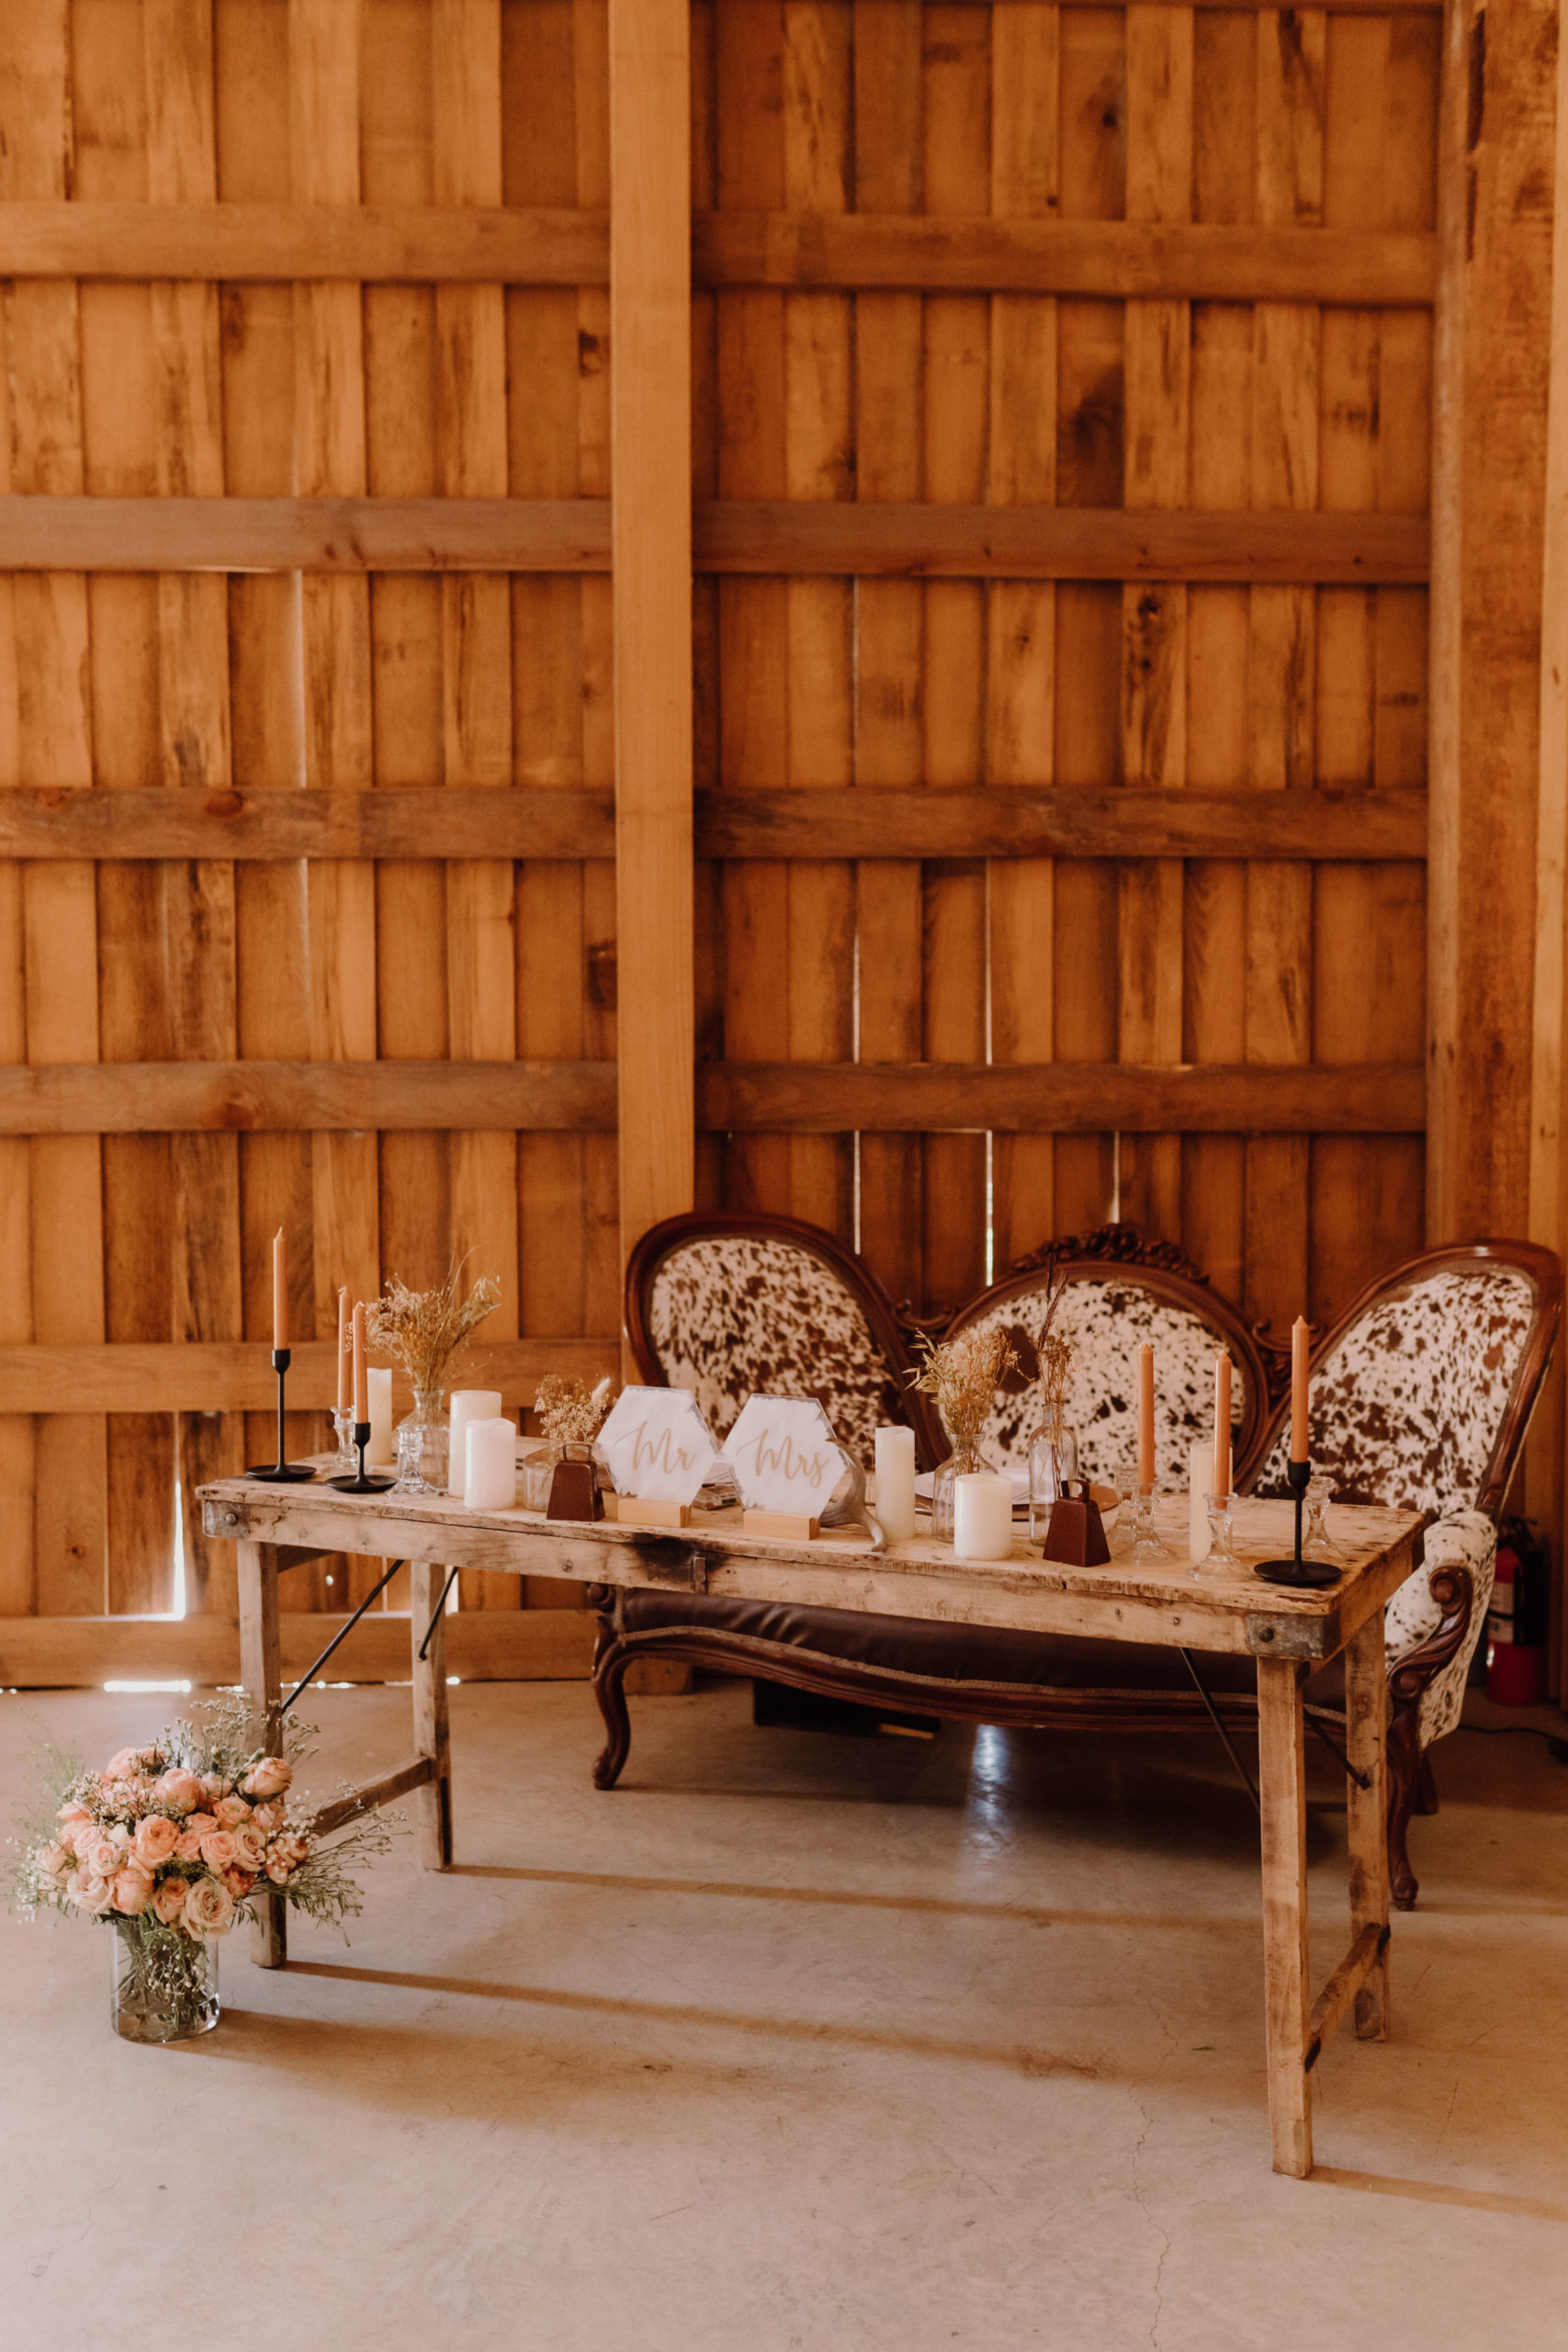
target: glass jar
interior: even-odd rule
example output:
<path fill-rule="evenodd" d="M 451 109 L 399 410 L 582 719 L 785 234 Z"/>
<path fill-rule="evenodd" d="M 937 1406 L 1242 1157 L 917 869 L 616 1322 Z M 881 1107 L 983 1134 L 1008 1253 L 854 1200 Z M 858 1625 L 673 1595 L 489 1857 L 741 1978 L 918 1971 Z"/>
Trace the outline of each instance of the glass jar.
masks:
<path fill-rule="evenodd" d="M 393 1493 L 427 1495 L 447 1490 L 450 1428 L 444 1408 L 444 1390 L 415 1387 L 413 1410 L 398 1424 L 396 1434 L 398 1476 L 392 1489 Z"/>
<path fill-rule="evenodd" d="M 1330 1534 L 1326 1526 L 1325 1510 L 1334 1492 L 1334 1481 L 1325 1472 L 1314 1470 L 1305 1490 L 1306 1515 L 1303 1537 L 1302 1553 L 1303 1559 L 1337 1564 L 1346 1557 L 1343 1549 Z"/>
<path fill-rule="evenodd" d="M 954 1534 L 954 1481 L 960 1476 L 994 1472 L 994 1466 L 984 1455 L 976 1445 L 959 1446 L 936 1470 L 933 1476 L 931 1532 L 935 1540 L 952 1542 Z"/>
<path fill-rule="evenodd" d="M 216 2027 L 220 2013 L 217 1944 L 211 1940 L 195 1940 L 179 1929 L 141 1917 L 116 1919 L 109 1939 L 111 1961 L 111 2024 L 118 2036 L 139 2043 L 160 2045 L 199 2037 Z"/>
<path fill-rule="evenodd" d="M 1053 1504 L 1066 1491 L 1066 1482 L 1078 1476 L 1078 1453 L 1076 1433 L 1066 1426 L 1059 1411 L 1049 1412 L 1030 1441 L 1028 1452 L 1029 1502 L 1029 1534 L 1032 1542 L 1043 1542 Z"/>

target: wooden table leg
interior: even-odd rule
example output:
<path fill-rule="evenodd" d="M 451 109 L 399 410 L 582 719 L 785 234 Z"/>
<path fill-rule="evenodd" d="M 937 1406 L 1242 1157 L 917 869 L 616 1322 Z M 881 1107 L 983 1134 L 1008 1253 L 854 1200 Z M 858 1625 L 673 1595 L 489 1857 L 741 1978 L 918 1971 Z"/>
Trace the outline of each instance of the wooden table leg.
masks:
<path fill-rule="evenodd" d="M 277 1546 L 244 1540 L 237 1543 L 241 1679 L 251 1705 L 266 1718 L 265 1745 L 268 1753 L 282 1753 L 282 1722 L 274 1711 L 281 1697 L 281 1670 Z M 256 1894 L 257 1922 L 253 1935 L 252 1956 L 257 1966 L 282 1967 L 288 1959 L 286 1904 L 277 1894 Z"/>
<path fill-rule="evenodd" d="M 452 1859 L 450 1764 L 445 1623 L 445 1611 L 435 1620 L 424 1658 L 419 1655 L 446 1578 L 446 1567 L 425 1563 L 411 1563 L 411 1638 L 412 1649 L 413 1733 L 416 1755 L 432 1758 L 433 1778 L 414 1792 L 420 1858 L 423 1868 L 439 1871 L 449 1866 Z"/>
<path fill-rule="evenodd" d="M 1296 1666 L 1290 1660 L 1259 1659 L 1258 1666 L 1262 1891 L 1267 2064 L 1273 2170 L 1302 2178 L 1312 2171 L 1311 2085 L 1305 2064 L 1307 2037 L 1307 1902 L 1305 1871 L 1305 1805 L 1303 1700 Z"/>
<path fill-rule="evenodd" d="M 1386 1932 L 1390 1917 L 1386 1771 L 1388 1693 L 1382 1609 L 1378 1609 L 1346 1648 L 1347 1758 L 1369 1781 L 1365 1789 L 1348 1780 L 1350 1912 L 1353 1939 L 1370 1925 Z M 1355 2030 L 1359 2039 L 1385 2040 L 1390 2029 L 1387 1943 L 1356 1997 Z"/>

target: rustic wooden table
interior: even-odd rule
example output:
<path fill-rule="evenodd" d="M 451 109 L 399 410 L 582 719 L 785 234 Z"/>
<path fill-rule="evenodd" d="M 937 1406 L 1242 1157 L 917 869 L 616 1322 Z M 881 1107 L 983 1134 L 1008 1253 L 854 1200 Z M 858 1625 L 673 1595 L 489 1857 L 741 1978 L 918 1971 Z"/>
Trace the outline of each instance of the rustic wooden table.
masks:
<path fill-rule="evenodd" d="M 1267 2060 L 1274 2170 L 1303 2177 L 1312 2168 L 1311 2071 L 1325 2038 L 1351 2008 L 1360 2039 L 1385 2039 L 1388 2029 L 1384 1603 L 1419 1562 L 1420 1520 L 1376 1507 L 1335 1511 L 1333 1531 L 1348 1555 L 1339 1584 L 1324 1591 L 1292 1591 L 1262 1583 L 1246 1564 L 1291 1550 L 1292 1506 L 1246 1501 L 1235 1512 L 1241 1570 L 1195 1577 L 1187 1557 L 1187 1499 L 1174 1497 L 1160 1514 L 1172 1561 L 1147 1568 L 1122 1561 L 1083 1570 L 1044 1562 L 1017 1534 L 1009 1562 L 966 1565 L 928 1536 L 884 1548 L 863 1531 L 807 1544 L 744 1536 L 739 1512 L 699 1514 L 691 1530 L 661 1533 L 615 1523 L 561 1525 L 523 1510 L 474 1513 L 445 1497 L 344 1496 L 323 1484 L 276 1487 L 237 1478 L 200 1488 L 205 1532 L 238 1542 L 243 1682 L 257 1704 L 275 1708 L 280 1697 L 278 1578 L 295 1564 L 339 1550 L 409 1562 L 414 1759 L 325 1810 L 324 1825 L 414 1792 L 423 1863 L 438 1870 L 451 1861 L 451 1787 L 442 1594 L 449 1566 L 570 1577 L 615 1587 L 658 1587 L 1247 1655 L 1257 1659 Z M 1314 2003 L 1308 1978 L 1303 1687 L 1309 1672 L 1343 1650 L 1346 1658 L 1350 1947 Z M 263 1966 L 287 1960 L 282 1905 L 267 1900 L 256 1947 Z"/>

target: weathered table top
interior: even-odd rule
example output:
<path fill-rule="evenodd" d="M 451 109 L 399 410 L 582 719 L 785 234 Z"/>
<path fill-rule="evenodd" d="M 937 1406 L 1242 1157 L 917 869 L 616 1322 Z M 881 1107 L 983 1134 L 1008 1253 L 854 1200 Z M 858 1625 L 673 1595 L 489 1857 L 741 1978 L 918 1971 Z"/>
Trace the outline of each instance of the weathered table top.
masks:
<path fill-rule="evenodd" d="M 745 1534 L 739 1509 L 694 1515 L 691 1528 L 675 1532 L 617 1524 L 552 1522 L 527 1510 L 472 1511 L 447 1496 L 345 1495 L 321 1482 L 283 1487 L 234 1477 L 199 1488 L 208 1535 L 315 1551 L 343 1551 L 503 1572 L 546 1574 L 611 1585 L 697 1591 L 950 1622 L 1085 1634 L 1270 1657 L 1331 1658 L 1420 1563 L 1419 1515 L 1374 1506 L 1330 1507 L 1328 1528 L 1347 1556 L 1338 1584 L 1321 1590 L 1294 1590 L 1264 1583 L 1248 1564 L 1292 1551 L 1294 1507 L 1287 1502 L 1240 1500 L 1234 1515 L 1240 1569 L 1194 1574 L 1188 1554 L 1188 1498 L 1173 1494 L 1158 1509 L 1158 1527 L 1172 1554 L 1169 1562 L 1139 1566 L 1123 1558 L 1086 1569 L 1044 1561 L 1016 1529 L 1010 1560 L 970 1564 L 928 1535 L 883 1546 L 864 1528 L 827 1535 L 810 1544 Z"/>

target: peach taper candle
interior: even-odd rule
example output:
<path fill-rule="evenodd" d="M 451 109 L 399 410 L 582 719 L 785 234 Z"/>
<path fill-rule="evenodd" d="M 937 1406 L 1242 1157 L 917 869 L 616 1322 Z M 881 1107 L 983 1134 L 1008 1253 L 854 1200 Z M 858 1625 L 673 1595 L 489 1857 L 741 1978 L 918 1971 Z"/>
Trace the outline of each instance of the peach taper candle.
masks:
<path fill-rule="evenodd" d="M 1222 1349 L 1215 1361 L 1215 1421 L 1213 1477 L 1213 1494 L 1217 1500 L 1227 1497 L 1230 1489 L 1232 1362 L 1227 1351 Z"/>
<path fill-rule="evenodd" d="M 1290 1456 L 1292 1463 L 1305 1464 L 1310 1458 L 1309 1380 L 1310 1328 L 1304 1317 L 1298 1317 L 1292 1327 L 1292 1429 Z"/>

